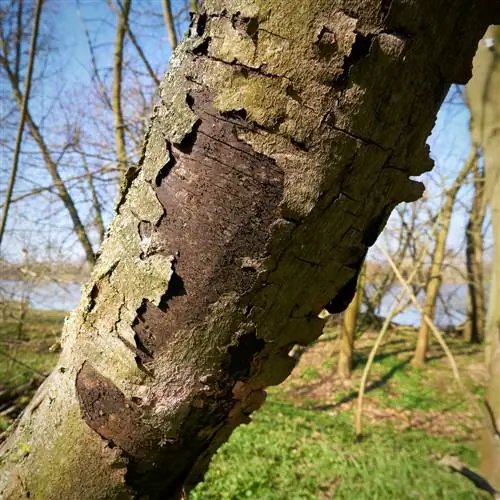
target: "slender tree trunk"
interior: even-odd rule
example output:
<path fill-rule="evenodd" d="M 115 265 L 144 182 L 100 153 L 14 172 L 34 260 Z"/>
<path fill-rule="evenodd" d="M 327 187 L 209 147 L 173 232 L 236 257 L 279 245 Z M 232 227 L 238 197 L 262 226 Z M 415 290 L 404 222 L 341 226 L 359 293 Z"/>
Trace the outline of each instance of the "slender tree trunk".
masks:
<path fill-rule="evenodd" d="M 317 317 L 323 307 L 336 314 L 346 308 L 354 295 L 358 274 L 368 247 L 374 242 L 396 203 L 420 197 L 423 186 L 409 178 L 431 167 L 425 142 L 450 81 L 465 82 L 470 76 L 470 64 L 477 42 L 491 19 L 500 17 L 489 1 L 391 3 L 323 0 L 269 0 L 265 2 L 207 0 L 174 58 L 162 87 L 139 167 L 122 194 L 115 217 L 78 308 L 65 323 L 60 360 L 1 449 L 0 494 L 5 498 L 177 498 L 201 479 L 213 453 L 265 401 L 264 387 L 280 383 L 291 371 L 295 362 L 288 354 L 295 344 L 304 345 L 321 335 L 324 322 Z"/>
<path fill-rule="evenodd" d="M 364 281 L 364 272 L 361 272 L 358 282 L 356 292 L 351 302 L 344 313 L 341 329 L 339 356 L 337 370 L 337 375 L 343 380 L 350 379 L 353 366 L 353 362 L 354 344 L 359 310 L 363 293 Z"/>
<path fill-rule="evenodd" d="M 176 48 L 178 44 L 173 15 L 172 13 L 170 0 L 162 0 L 162 6 L 165 23 L 170 44 L 172 51 Z"/>
<path fill-rule="evenodd" d="M 482 147 L 484 159 L 486 179 L 485 195 L 491 206 L 492 224 L 494 241 L 493 274 L 490 285 L 490 293 L 485 335 L 485 344 L 486 362 L 489 367 L 490 377 L 487 400 L 490 417 L 485 426 L 482 443 L 482 471 L 491 484 L 500 490 L 500 305 L 500 154 L 500 91 L 500 26 L 494 26 L 489 29 L 479 47 L 474 62 L 474 77 L 466 88 L 471 114 L 471 126 L 473 133 L 473 140 Z"/>
<path fill-rule="evenodd" d="M 0 248 L 2 242 L 5 229 L 17 173 L 23 133 L 25 124 L 32 79 L 32 74 L 36 52 L 36 46 L 39 28 L 39 24 L 43 0 L 38 0 L 36 4 L 30 48 L 28 58 L 28 67 L 25 79 L 24 88 L 25 89 L 20 108 L 20 116 L 15 145 L 9 181 L 7 185 L 5 200 L 3 207 L 2 217 L 0 221 Z M 15 74 L 19 74 L 19 55 L 16 55 L 15 68 Z M 22 17 L 22 3 L 21 1 L 18 12 L 18 26 Z M 18 45 L 20 48 L 20 40 Z"/>
<path fill-rule="evenodd" d="M 82 149 L 79 149 L 80 156 L 82 159 L 82 163 L 85 171 L 91 198 L 92 206 L 94 213 L 94 221 L 97 232 L 99 237 L 98 244 L 100 246 L 104 239 L 105 233 L 105 229 L 103 217 L 102 212 L 102 208 L 97 192 L 95 185 L 93 176 L 88 165 L 87 159 Z"/>
<path fill-rule="evenodd" d="M 466 162 L 457 176 L 452 186 L 447 192 L 439 214 L 440 220 L 440 228 L 437 233 L 435 246 L 431 264 L 429 278 L 425 292 L 425 301 L 421 323 L 417 338 L 417 343 L 412 362 L 413 366 L 418 367 L 422 367 L 425 363 L 427 353 L 430 334 L 430 327 L 424 318 L 427 316 L 433 321 L 435 314 L 435 308 L 442 281 L 442 267 L 445 255 L 446 245 L 453 209 L 456 197 L 465 179 L 472 169 L 477 160 L 477 154 L 474 148 Z"/>
<path fill-rule="evenodd" d="M 464 335 L 465 340 L 470 343 L 479 343 L 483 340 L 485 324 L 486 304 L 485 300 L 483 248 L 483 237 L 482 228 L 485 214 L 484 191 L 484 173 L 476 161 L 473 172 L 474 188 L 473 197 L 466 229 L 466 264 L 468 284 L 468 305 L 467 318 Z"/>
<path fill-rule="evenodd" d="M 125 125 L 122 106 L 122 92 L 124 48 L 124 41 L 127 30 L 131 0 L 124 0 L 123 4 L 117 11 L 118 20 L 116 32 L 114 51 L 113 77 L 112 100 L 112 108 L 114 116 L 115 126 L 115 145 L 118 164 L 120 170 L 123 176 L 127 168 L 127 158 L 125 136 Z"/>

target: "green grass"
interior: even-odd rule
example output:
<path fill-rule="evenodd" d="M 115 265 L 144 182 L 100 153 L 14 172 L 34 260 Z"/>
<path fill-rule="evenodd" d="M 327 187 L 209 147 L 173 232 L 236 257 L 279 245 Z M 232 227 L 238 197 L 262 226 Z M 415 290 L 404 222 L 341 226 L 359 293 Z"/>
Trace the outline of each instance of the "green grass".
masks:
<path fill-rule="evenodd" d="M 253 415 L 253 423 L 237 429 L 215 456 L 204 481 L 192 493 L 193 500 L 212 499 L 341 499 L 454 499 L 485 498 L 463 477 L 451 473 L 436 462 L 444 455 L 455 455 L 471 467 L 476 467 L 478 459 L 475 444 L 479 419 L 455 384 L 446 361 L 435 346 L 431 349 L 432 359 L 424 370 L 414 370 L 409 363 L 414 345 L 414 336 L 397 332 L 376 357 L 366 395 L 364 421 L 364 440 L 357 442 L 354 435 L 353 415 L 360 376 L 373 342 L 373 335 L 364 335 L 357 340 L 356 367 L 350 386 L 335 379 L 336 357 L 331 355 L 336 345 L 336 335 L 330 331 L 304 353 L 292 377 L 278 388 L 271 388 L 267 404 Z M 58 340 L 65 313 L 29 310 L 21 332 L 16 321 L 8 320 L 0 324 L 0 350 L 17 361 L 0 354 L 0 390 L 29 382 L 34 376 L 33 370 L 46 373 L 54 366 L 58 355 L 49 350 Z M 463 375 L 468 364 L 482 360 L 481 349 L 466 346 L 458 339 L 448 339 Z M 474 395 L 484 394 L 484 388 L 476 381 L 465 379 Z M 0 433 L 12 421 L 0 416 Z M 31 394 L 25 394 L 17 403 L 26 403 Z"/>
<path fill-rule="evenodd" d="M 438 464 L 443 455 L 454 455 L 474 469 L 479 461 L 476 446 L 479 417 L 457 388 L 446 362 L 434 345 L 431 353 L 433 358 L 424 370 L 414 370 L 409 363 L 413 348 L 414 337 L 397 334 L 377 357 L 369 380 L 375 386 L 366 394 L 363 440 L 358 443 L 355 438 L 353 414 L 357 393 L 338 382 L 332 384 L 337 360 L 331 354 L 335 341 L 322 339 L 306 352 L 291 378 L 280 387 L 271 389 L 268 401 L 254 416 L 251 424 L 237 429 L 215 456 L 204 481 L 192 493 L 192 499 L 328 499 L 475 499 L 486 498 L 469 481 Z M 482 357 L 480 349 L 465 347 L 461 341 L 450 339 L 449 344 L 464 375 L 466 366 Z M 371 337 L 359 344 L 352 386 L 356 388 L 373 341 Z M 465 380 L 475 394 L 481 392 L 480 386 L 469 380 Z"/>
<path fill-rule="evenodd" d="M 53 311 L 40 311 L 28 309 L 21 324 L 19 317 L 19 303 L 3 304 L 1 305 L 8 308 L 7 313 L 3 312 L 0 324 L 0 391 L 7 390 L 28 383 L 42 374 L 48 374 L 56 363 L 58 354 L 49 349 L 58 342 L 66 313 Z M 0 433 L 8 427 L 12 420 L 8 415 L 0 415 Z M 16 404 L 22 406 L 28 402 L 33 391 L 30 391 L 16 399 Z"/>
<path fill-rule="evenodd" d="M 476 465 L 477 457 L 470 445 L 443 438 L 427 435 L 424 431 L 412 430 L 402 432 L 383 424 L 369 426 L 367 438 L 360 442 L 355 441 L 351 411 L 335 415 L 303 408 L 282 399 L 275 393 L 269 402 L 256 414 L 251 425 L 238 428 L 227 443 L 220 449 L 213 461 L 204 481 L 192 494 L 192 499 L 315 499 L 319 498 L 358 499 L 464 499 L 481 498 L 467 480 L 452 474 L 436 463 L 436 457 L 447 454 L 459 456 L 467 464 Z"/>
<path fill-rule="evenodd" d="M 305 381 L 313 381 L 319 379 L 320 376 L 318 370 L 312 367 L 306 367 L 300 374 L 301 379 Z"/>

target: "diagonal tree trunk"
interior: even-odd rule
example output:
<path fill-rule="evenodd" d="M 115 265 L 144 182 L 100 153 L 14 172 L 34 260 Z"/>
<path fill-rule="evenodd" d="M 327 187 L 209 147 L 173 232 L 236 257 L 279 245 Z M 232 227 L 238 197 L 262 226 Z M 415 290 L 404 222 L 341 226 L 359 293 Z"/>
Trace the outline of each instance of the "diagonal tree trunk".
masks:
<path fill-rule="evenodd" d="M 50 175 L 56 189 L 57 193 L 69 215 L 72 222 L 75 233 L 85 253 L 86 259 L 91 267 L 95 261 L 95 254 L 88 234 L 77 210 L 75 202 L 59 173 L 57 164 L 53 158 L 38 125 L 35 122 L 28 108 L 26 110 L 26 122 L 32 136 L 39 148 L 46 168 Z M 9 80 L 17 104 L 20 109 L 22 108 L 23 96 L 21 92 L 20 85 L 9 65 L 6 57 L 0 56 L 0 62 Z"/>
<path fill-rule="evenodd" d="M 473 147 L 468 159 L 457 176 L 453 184 L 446 193 L 444 201 L 438 216 L 440 219 L 439 229 L 436 236 L 436 241 L 431 264 L 428 281 L 425 292 L 425 301 L 421 323 L 418 334 L 416 347 L 412 362 L 413 366 L 418 368 L 423 366 L 426 360 L 427 353 L 430 334 L 430 328 L 428 323 L 425 319 L 426 316 L 434 321 L 436 304 L 442 281 L 442 268 L 445 255 L 446 245 L 453 209 L 457 195 L 467 176 L 473 169 L 477 159 L 476 149 Z"/>
<path fill-rule="evenodd" d="M 321 334 L 323 323 L 317 316 L 325 306 L 332 314 L 342 311 L 352 299 L 360 266 L 396 203 L 420 197 L 422 186 L 408 178 L 432 167 L 425 142 L 450 81 L 465 82 L 470 76 L 470 64 L 477 42 L 491 19 L 499 16 L 488 1 L 407 2 L 306 0 L 231 1 L 207 0 L 172 62 L 162 86 L 138 170 L 130 172 L 112 224 L 80 304 L 65 325 L 60 362 L 29 405 L 21 421 L 1 449 L 0 494 L 5 498 L 177 498 L 200 480 L 213 453 L 265 398 L 264 387 L 280 383 L 292 370 L 295 361 L 288 354 L 295 344 L 306 344 Z"/>

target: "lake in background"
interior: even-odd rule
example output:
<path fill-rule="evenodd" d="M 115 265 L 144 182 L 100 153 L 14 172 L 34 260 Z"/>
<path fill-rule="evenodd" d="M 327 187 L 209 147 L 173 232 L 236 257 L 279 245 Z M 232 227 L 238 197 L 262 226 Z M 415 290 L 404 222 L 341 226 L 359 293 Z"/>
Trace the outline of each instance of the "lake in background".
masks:
<path fill-rule="evenodd" d="M 54 282 L 35 283 L 11 280 L 0 280 L 0 300 L 28 300 L 32 308 L 47 310 L 57 310 L 70 311 L 78 305 L 81 292 L 81 284 L 76 282 L 62 284 Z M 467 299 L 467 286 L 463 284 L 444 284 L 441 288 L 441 295 L 438 301 L 435 321 L 437 325 L 443 328 L 462 323 L 465 318 Z M 415 326 L 420 325 L 420 313 L 416 307 L 412 305 L 394 318 L 394 322 L 406 325 Z M 384 297 L 378 312 L 379 316 L 386 316 L 392 307 L 396 296 L 400 293 L 400 285 L 393 287 L 392 292 Z M 424 294 L 418 296 L 421 303 L 423 302 Z"/>
<path fill-rule="evenodd" d="M 466 318 L 468 289 L 467 284 L 442 284 L 436 306 L 436 314 L 434 321 L 439 327 L 444 328 L 461 324 Z M 400 324 L 414 326 L 420 325 L 421 319 L 421 312 L 412 304 L 401 313 L 394 317 L 393 321 Z M 380 306 L 378 314 L 383 317 L 387 316 L 392 308 L 395 300 L 401 291 L 401 285 L 392 286 L 391 292 L 384 297 Z M 417 297 L 421 305 L 424 303 L 425 295 L 423 291 Z"/>
<path fill-rule="evenodd" d="M 78 305 L 80 299 L 81 289 L 81 284 L 75 282 L 63 284 L 55 282 L 33 283 L 33 282 L 10 280 L 0 280 L 0 300 L 28 300 L 32 308 L 46 310 L 55 310 L 70 311 Z"/>

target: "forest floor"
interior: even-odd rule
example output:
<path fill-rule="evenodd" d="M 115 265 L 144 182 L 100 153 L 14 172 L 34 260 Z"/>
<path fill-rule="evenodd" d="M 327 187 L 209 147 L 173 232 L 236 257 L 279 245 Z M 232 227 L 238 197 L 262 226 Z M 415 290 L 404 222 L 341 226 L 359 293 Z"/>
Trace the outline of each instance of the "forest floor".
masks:
<path fill-rule="evenodd" d="M 36 388 L 51 370 L 57 361 L 58 353 L 57 347 L 64 319 L 67 313 L 59 311 L 42 311 L 31 309 L 27 309 L 17 302 L 10 301 L 9 303 L 2 303 L 0 309 L 0 443 L 2 439 L 2 434 L 8 427 L 30 399 Z"/>
<path fill-rule="evenodd" d="M 474 470 L 478 464 L 478 444 L 481 426 L 480 411 L 457 385 L 445 356 L 438 344 L 431 344 L 429 361 L 425 369 L 413 369 L 410 363 L 417 333 L 408 329 L 394 329 L 376 357 L 368 382 L 363 414 L 363 440 L 357 441 L 354 429 L 354 419 L 358 388 L 362 372 L 378 332 L 364 332 L 356 342 L 355 369 L 350 383 L 343 383 L 336 375 L 338 330 L 327 330 L 302 356 L 290 378 L 279 387 L 271 388 L 265 406 L 253 415 L 253 423 L 237 429 L 213 460 L 204 482 L 190 495 L 194 499 L 350 499 L 362 500 L 421 499 L 481 499 L 490 497 L 479 492 L 468 480 L 438 463 L 445 456 L 455 456 Z M 480 402 L 486 380 L 482 347 L 466 345 L 461 339 L 446 336 L 446 340 L 453 354 L 466 387 Z"/>
<path fill-rule="evenodd" d="M 363 369 L 376 336 L 376 332 L 362 332 L 356 342 L 355 368 L 351 381 L 343 383 L 336 375 L 338 331 L 331 327 L 301 355 L 300 361 L 289 379 L 278 387 L 270 388 L 268 398 L 263 408 L 254 414 L 252 423 L 237 429 L 215 457 L 203 483 L 190 495 L 192 499 L 344 499 L 461 499 L 486 498 L 469 481 L 438 463 L 443 456 L 455 456 L 472 468 L 477 468 L 481 420 L 479 411 L 454 380 L 446 358 L 437 344 L 431 344 L 429 362 L 423 370 L 414 369 L 410 364 L 416 333 L 408 329 L 393 329 L 377 355 L 369 378 L 363 413 L 363 440 L 355 439 L 354 418 L 358 389 Z M 29 398 L 40 374 L 48 373 L 57 360 L 57 344 L 65 313 L 28 310 L 21 330 L 17 320 L 0 317 L 0 437 Z M 484 392 L 485 376 L 482 347 L 464 344 L 462 340 L 447 335 L 446 339 L 468 390 L 479 401 Z M 17 397 L 8 399 L 19 386 L 25 388 Z"/>

